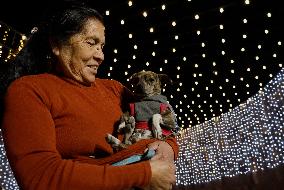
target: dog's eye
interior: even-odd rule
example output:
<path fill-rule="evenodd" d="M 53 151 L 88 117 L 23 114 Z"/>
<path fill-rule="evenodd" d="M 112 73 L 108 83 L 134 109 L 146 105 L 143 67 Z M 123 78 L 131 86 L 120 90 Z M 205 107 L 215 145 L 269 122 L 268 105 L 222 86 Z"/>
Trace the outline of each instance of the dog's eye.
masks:
<path fill-rule="evenodd" d="M 150 82 L 154 82 L 156 80 L 151 76 L 145 76 L 145 80 Z"/>
<path fill-rule="evenodd" d="M 149 80 L 150 82 L 154 82 L 156 80 L 154 78 L 150 78 Z"/>

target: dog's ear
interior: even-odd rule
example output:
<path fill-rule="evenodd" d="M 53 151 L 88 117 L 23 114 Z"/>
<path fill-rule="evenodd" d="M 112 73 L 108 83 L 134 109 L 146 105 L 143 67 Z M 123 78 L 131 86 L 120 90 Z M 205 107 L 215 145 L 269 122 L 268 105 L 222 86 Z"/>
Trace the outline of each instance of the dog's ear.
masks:
<path fill-rule="evenodd" d="M 172 85 L 173 83 L 173 82 L 168 75 L 164 74 L 158 74 L 160 80 L 162 85 L 168 84 Z"/>
<path fill-rule="evenodd" d="M 134 73 L 134 74 L 130 76 L 129 80 L 129 84 L 133 85 L 137 83 L 138 81 L 138 73 Z"/>

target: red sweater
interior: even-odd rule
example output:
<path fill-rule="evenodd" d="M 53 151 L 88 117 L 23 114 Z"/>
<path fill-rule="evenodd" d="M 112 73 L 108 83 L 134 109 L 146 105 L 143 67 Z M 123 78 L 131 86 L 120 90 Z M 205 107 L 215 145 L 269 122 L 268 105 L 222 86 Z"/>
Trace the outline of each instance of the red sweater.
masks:
<path fill-rule="evenodd" d="M 112 166 L 108 164 L 127 157 L 136 153 L 142 153 L 146 147 L 152 140 L 142 140 L 123 151 L 113 154 L 112 148 L 106 142 L 105 137 L 107 133 L 113 133 L 115 125 L 122 113 L 121 109 L 123 93 L 127 92 L 124 86 L 115 80 L 96 79 L 94 85 L 87 87 L 69 79 L 65 79 L 49 74 L 42 74 L 40 75 L 28 76 L 20 78 L 12 83 L 8 90 L 5 101 L 5 111 L 3 121 L 3 134 L 7 155 L 18 183 L 21 189 L 34 190 L 55 190 L 59 189 L 70 190 L 80 190 L 125 189 L 136 186 L 144 186 L 148 184 L 151 177 L 150 163 L 146 161 L 135 164 L 124 166 Z M 177 155 L 178 149 L 175 139 L 171 139 L 167 141 L 170 144 Z M 96 158 L 88 158 L 93 154 Z"/>

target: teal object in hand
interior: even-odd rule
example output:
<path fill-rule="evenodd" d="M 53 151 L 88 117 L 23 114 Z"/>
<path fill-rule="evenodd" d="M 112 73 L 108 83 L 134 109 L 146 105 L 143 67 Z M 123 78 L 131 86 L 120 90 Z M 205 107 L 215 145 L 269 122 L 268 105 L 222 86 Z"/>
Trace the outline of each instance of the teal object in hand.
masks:
<path fill-rule="evenodd" d="M 129 164 L 145 160 L 148 160 L 152 158 L 155 154 L 155 150 L 149 149 L 143 154 L 134 155 L 120 161 L 116 162 L 111 165 L 116 166 L 120 166 Z"/>

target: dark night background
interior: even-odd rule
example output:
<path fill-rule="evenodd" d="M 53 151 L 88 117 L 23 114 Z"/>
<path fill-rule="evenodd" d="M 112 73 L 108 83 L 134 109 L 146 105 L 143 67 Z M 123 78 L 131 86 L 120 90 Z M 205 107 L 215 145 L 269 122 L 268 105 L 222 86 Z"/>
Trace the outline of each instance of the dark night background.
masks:
<path fill-rule="evenodd" d="M 185 128 L 203 122 L 228 111 L 243 102 L 256 93 L 282 69 L 283 55 L 283 28 L 283 11 L 280 5 L 280 1 L 252 1 L 246 6 L 245 1 L 235 0 L 141 0 L 132 1 L 133 5 L 129 6 L 127 1 L 116 0 L 116 1 L 105 0 L 103 1 L 88 1 L 89 5 L 98 10 L 104 15 L 107 30 L 106 35 L 105 62 L 100 69 L 100 76 L 117 79 L 126 85 L 126 80 L 132 73 L 145 69 L 168 74 L 175 83 L 166 89 L 165 94 L 175 109 L 179 124 Z M 8 1 L 0 9 L 0 20 L 16 31 L 28 35 L 33 26 L 37 25 L 43 15 L 48 14 L 48 8 L 57 6 L 60 1 Z M 9 44 L 5 41 L 4 46 L 14 49 L 16 45 L 11 40 Z M 110 15 L 105 15 L 106 10 L 110 10 Z M 142 16 L 144 11 L 148 13 L 147 17 Z M 154 32 L 149 32 L 150 27 L 154 27 Z M 219 11 L 221 7 L 225 9 L 223 13 Z M 200 18 L 196 20 L 194 16 L 198 14 Z M 122 20 L 126 21 L 124 25 L 120 24 Z M 160 7 L 165 4 L 165 11 Z M 177 26 L 171 25 L 174 20 Z M 267 17 L 267 13 L 271 13 L 271 17 Z M 134 37 L 129 38 L 130 32 Z M 247 18 L 247 23 L 242 22 Z M 222 24 L 224 29 L 219 29 Z M 174 47 L 177 52 L 172 52 Z M 197 30 L 201 32 L 198 36 Z M 6 56 L 4 51 L 2 57 Z M 264 30 L 268 30 L 267 35 Z M 133 48 L 136 44 L 137 49 Z M 115 48 L 118 52 L 114 52 Z"/>

